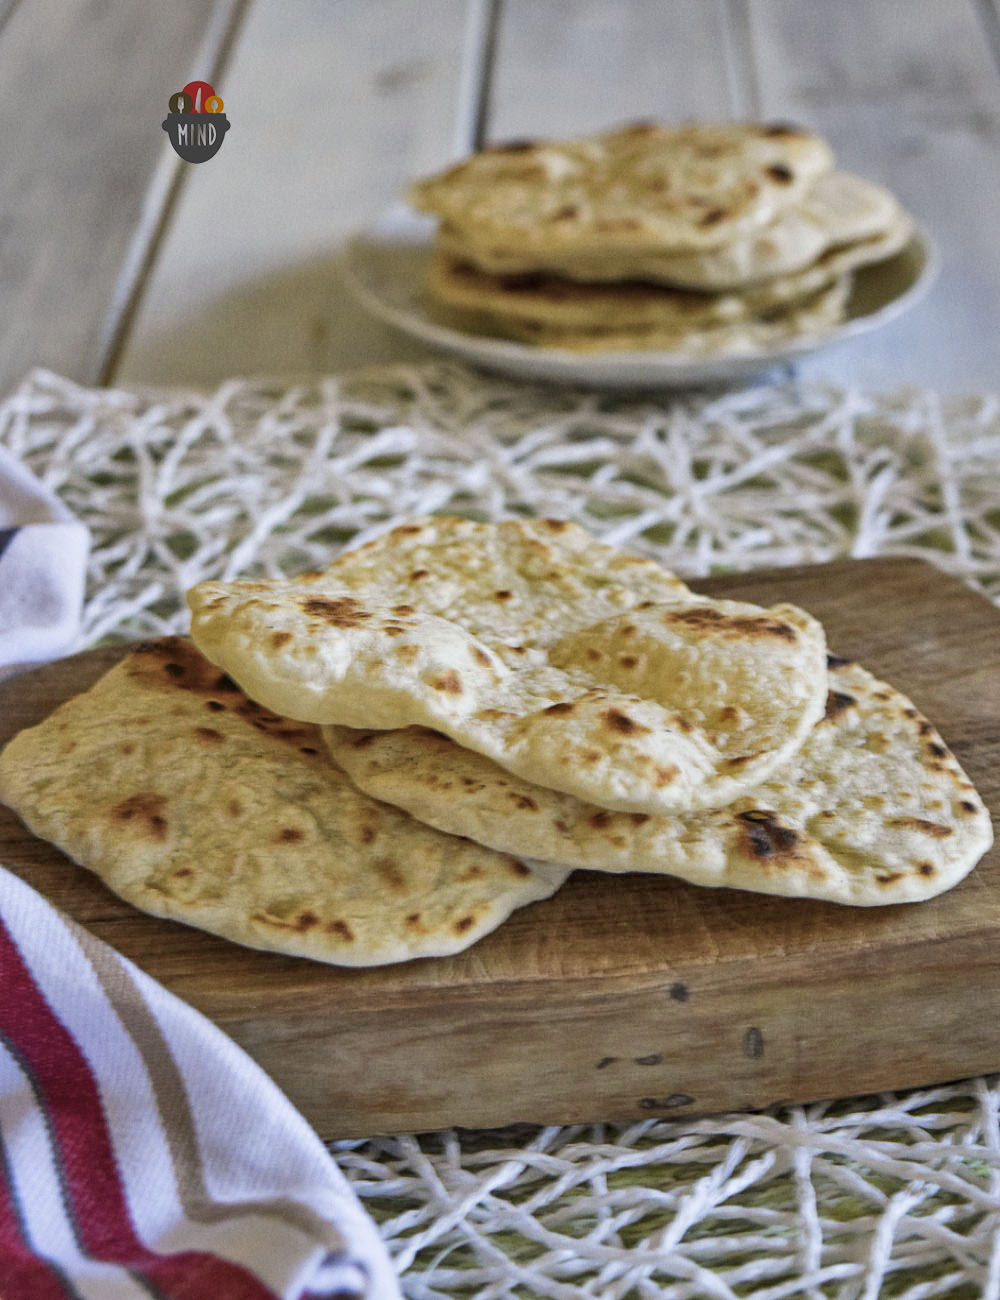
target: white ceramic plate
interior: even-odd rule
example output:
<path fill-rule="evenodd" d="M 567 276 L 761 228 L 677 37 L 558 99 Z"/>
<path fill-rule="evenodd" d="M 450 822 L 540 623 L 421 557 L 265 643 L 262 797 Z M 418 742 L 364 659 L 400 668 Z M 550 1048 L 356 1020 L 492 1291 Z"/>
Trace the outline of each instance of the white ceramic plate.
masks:
<path fill-rule="evenodd" d="M 725 355 L 692 358 L 672 353 L 651 351 L 586 354 L 532 346 L 457 329 L 438 320 L 424 288 L 436 221 L 401 205 L 388 211 L 371 227 L 354 237 L 343 254 L 342 267 L 348 286 L 364 306 L 377 317 L 412 336 L 481 367 L 514 377 L 613 388 L 689 387 L 734 382 L 787 363 L 816 349 L 876 328 L 897 317 L 927 291 L 937 271 L 937 254 L 929 237 L 919 229 L 898 255 L 857 271 L 844 323 L 823 337 Z"/>

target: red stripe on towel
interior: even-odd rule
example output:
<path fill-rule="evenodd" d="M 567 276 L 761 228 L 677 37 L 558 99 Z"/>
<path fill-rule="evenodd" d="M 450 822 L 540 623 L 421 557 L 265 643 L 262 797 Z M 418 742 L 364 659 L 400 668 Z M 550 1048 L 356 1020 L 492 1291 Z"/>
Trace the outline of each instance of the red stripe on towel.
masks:
<path fill-rule="evenodd" d="M 0 1159 L 0 1296 L 30 1296 L 34 1300 L 65 1300 L 72 1294 L 63 1281 L 58 1271 L 36 1254 L 25 1236 L 22 1218 L 19 1212 L 14 1190 L 9 1180 L 5 1163 Z"/>
<path fill-rule="evenodd" d="M 137 1235 L 117 1166 L 105 1114 L 95 1080 L 73 1037 L 49 1007 L 6 927 L 0 922 L 0 1032 L 12 1043 L 30 1075 L 48 1123 L 68 1209 L 82 1252 L 150 1279 L 162 1296 L 181 1300 L 274 1300 L 274 1293 L 242 1267 L 205 1252 L 189 1250 L 162 1256 L 147 1248 Z"/>

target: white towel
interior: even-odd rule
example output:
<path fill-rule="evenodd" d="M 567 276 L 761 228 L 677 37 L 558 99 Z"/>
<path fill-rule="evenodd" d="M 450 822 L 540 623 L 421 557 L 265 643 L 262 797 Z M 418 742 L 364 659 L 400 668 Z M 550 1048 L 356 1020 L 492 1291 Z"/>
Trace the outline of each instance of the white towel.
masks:
<path fill-rule="evenodd" d="M 79 630 L 90 535 L 62 502 L 7 451 L 0 446 L 0 676 L 7 675 L 12 669 L 60 656 L 73 648 Z"/>
<path fill-rule="evenodd" d="M 265 1073 L 222 1032 L 124 958 L 59 913 L 17 876 L 0 867 L 0 1296 L 36 1300 L 148 1300 L 151 1294 L 166 1300 L 399 1300 L 398 1283 L 376 1229 L 315 1133 Z"/>

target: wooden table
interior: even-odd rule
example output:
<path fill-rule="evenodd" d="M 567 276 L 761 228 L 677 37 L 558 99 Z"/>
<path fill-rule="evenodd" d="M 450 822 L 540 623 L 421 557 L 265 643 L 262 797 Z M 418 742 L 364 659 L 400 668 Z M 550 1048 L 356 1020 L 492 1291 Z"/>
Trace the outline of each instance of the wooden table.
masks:
<path fill-rule="evenodd" d="M 940 243 L 943 265 L 938 286 L 918 308 L 877 334 L 820 354 L 802 365 L 803 373 L 882 390 L 918 383 L 954 393 L 993 390 L 1000 360 L 1000 255 L 995 232 L 1000 193 L 1000 0 L 844 0 L 834 5 L 782 0 L 420 0 L 173 0 L 168 4 L 80 0 L 0 0 L 0 104 L 3 110 L 0 278 L 5 296 L 0 345 L 0 392 L 40 363 L 82 382 L 210 384 L 233 373 L 328 373 L 356 363 L 422 357 L 426 351 L 370 320 L 343 294 L 333 260 L 345 236 L 396 198 L 406 180 L 465 151 L 482 107 L 487 139 L 586 130 L 634 117 L 759 117 L 801 120 L 829 136 L 843 165 L 889 184 Z M 232 128 L 217 158 L 198 166 L 175 157 L 160 126 L 170 95 L 192 78 L 208 79 L 224 99 Z"/>

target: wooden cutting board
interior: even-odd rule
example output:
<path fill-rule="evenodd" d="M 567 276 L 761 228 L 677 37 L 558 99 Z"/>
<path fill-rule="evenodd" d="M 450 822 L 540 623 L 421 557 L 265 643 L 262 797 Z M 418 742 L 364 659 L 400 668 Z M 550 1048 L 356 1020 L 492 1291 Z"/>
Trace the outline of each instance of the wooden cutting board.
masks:
<path fill-rule="evenodd" d="M 693 887 L 667 878 L 576 872 L 554 898 L 526 907 L 464 954 L 363 971 L 345 970 L 247 949 L 134 911 L 0 808 L 0 861 L 223 1028 L 271 1074 L 324 1138 L 518 1121 L 559 1122 L 677 1116 L 927 1084 L 1000 1069 L 1000 857 L 996 849 L 956 889 L 924 904 L 865 909 Z M 866 560 L 720 579 L 695 585 L 708 593 L 768 604 L 791 599 L 823 619 L 832 651 L 854 658 L 904 691 L 937 725 L 991 808 L 1000 812 L 1000 611 L 957 581 L 912 560 Z M 94 681 L 123 651 L 114 648 L 76 656 L 0 685 L 0 743 Z"/>

